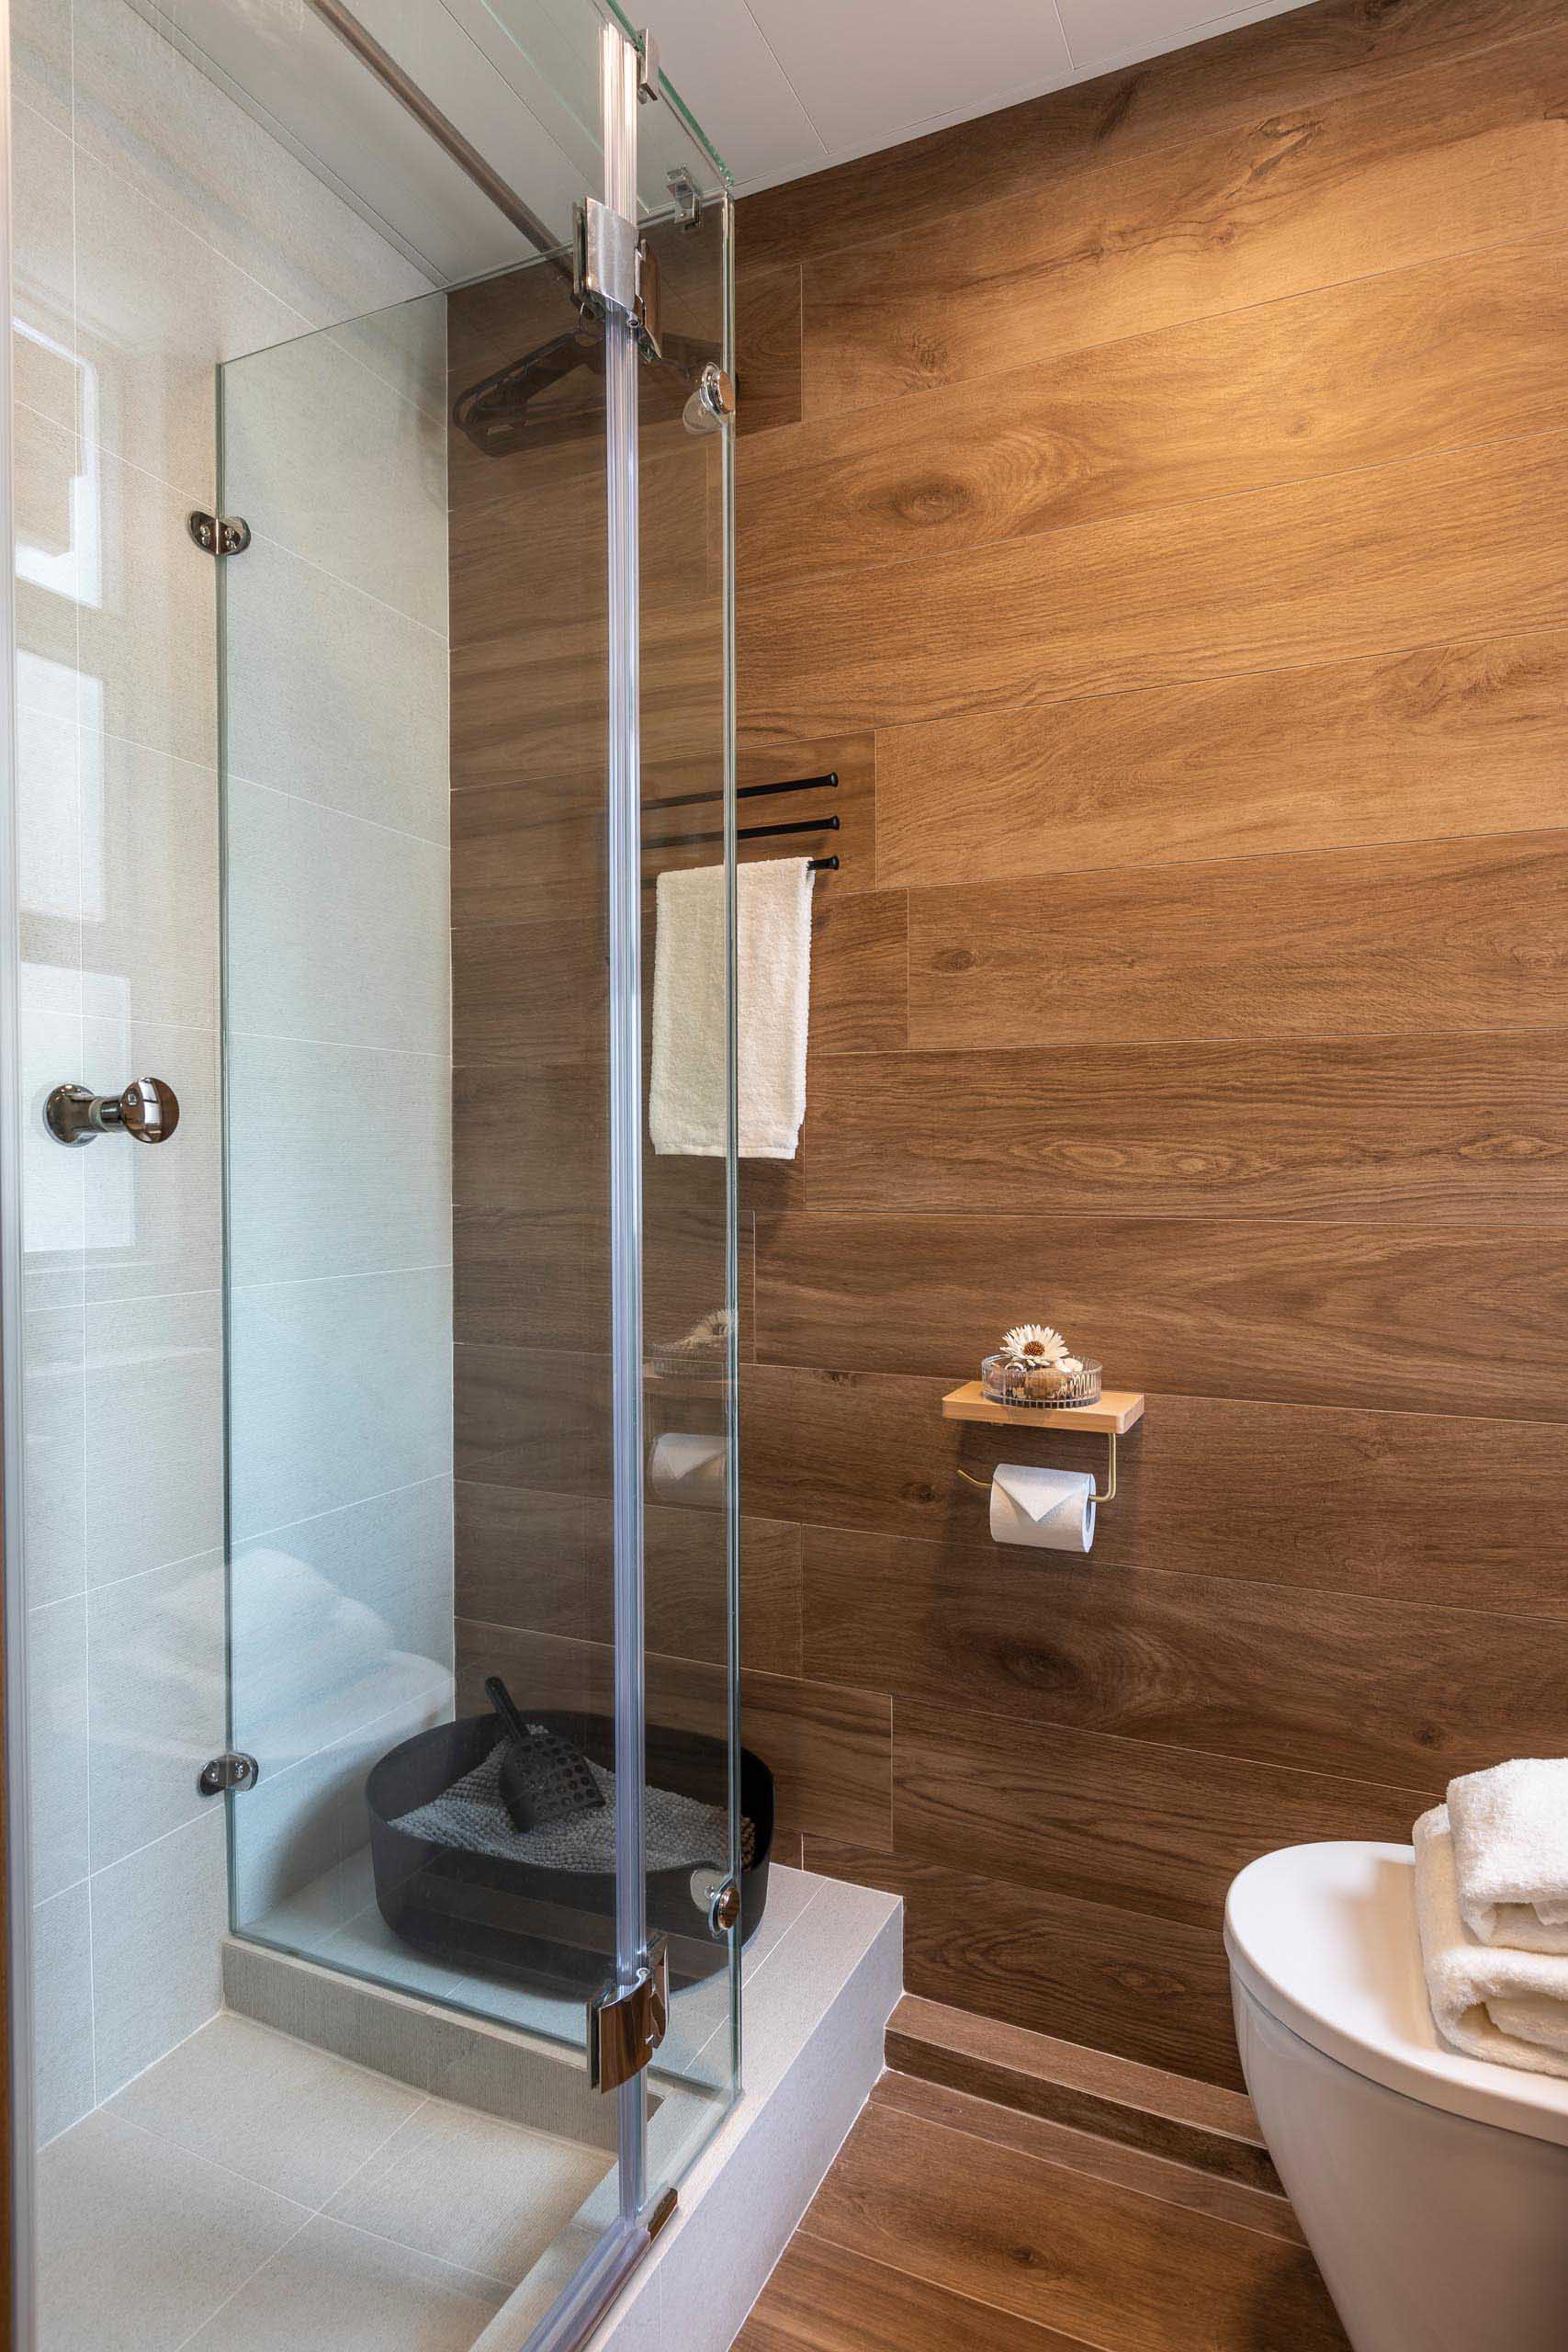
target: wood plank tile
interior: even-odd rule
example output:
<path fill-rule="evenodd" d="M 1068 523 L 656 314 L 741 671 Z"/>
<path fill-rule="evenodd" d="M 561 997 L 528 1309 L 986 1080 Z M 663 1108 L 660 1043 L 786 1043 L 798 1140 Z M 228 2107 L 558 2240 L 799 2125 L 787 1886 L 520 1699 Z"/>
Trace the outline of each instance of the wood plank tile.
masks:
<path fill-rule="evenodd" d="M 656 1652 L 722 1665 L 728 1657 L 728 1596 L 724 1513 L 651 1505 L 645 1511 L 645 1600 L 648 1646 Z M 801 1673 L 801 1533 L 798 1527 L 747 1514 L 740 1520 L 742 1663 L 769 1674 L 798 1679 Z M 603 1643 L 614 1639 L 612 1517 L 606 1504 L 590 1505 L 588 1534 L 589 1634 Z"/>
<path fill-rule="evenodd" d="M 1509 1224 L 1568 1209 L 1568 1029 L 1532 1030 L 1514 1037 L 1456 1036 L 1246 1043 L 1119 1044 L 985 1051 L 907 1052 L 821 1062 L 813 1075 L 808 1111 L 813 1211 L 1011 1211 L 1029 1195 L 1058 1213 L 1305 1216 L 1390 1226 L 1450 1213 Z M 951 956 L 916 915 L 927 958 Z M 1409 973 L 1413 996 L 1422 988 L 1418 948 Z"/>
<path fill-rule="evenodd" d="M 1066 696 L 1213 678 L 1243 671 L 1312 666 L 1391 650 L 1564 626 L 1568 594 L 1557 559 L 1568 526 L 1568 439 L 1546 435 L 1487 447 L 1441 452 L 1381 469 L 1002 541 L 919 565 L 900 562 L 796 580 L 750 595 L 740 614 L 739 657 L 749 720 L 767 725 L 786 717 L 815 731 L 900 725 L 1009 702 L 1037 710 Z"/>
<path fill-rule="evenodd" d="M 1242 2094 L 1188 2076 L 1180 2076 L 907 1994 L 888 2021 L 886 2064 L 900 2074 L 1159 2156 L 1264 2194 L 1283 2195 L 1249 2100 Z"/>
<path fill-rule="evenodd" d="M 813 908 L 812 977 L 808 1057 L 900 1048 L 907 1036 L 908 903 L 903 892 L 862 891 L 835 897 L 826 894 Z"/>
<path fill-rule="evenodd" d="M 1568 1519 L 1568 1461 L 1555 1423 L 1264 1403 L 1159 1393 L 1120 1456 L 1117 1504 L 1099 1514 L 1093 1558 L 1095 1569 L 1148 1571 L 1399 1598 L 1438 1606 L 1558 1619 L 1568 1617 L 1568 1573 L 1541 1532 Z M 743 1480 L 750 1503 L 773 1516 L 798 1509 L 820 1527 L 915 1538 L 967 1558 L 985 1521 L 985 1500 L 955 1475 L 958 1464 L 985 1478 L 1002 1453 L 992 1431 L 940 1419 L 939 1397 L 953 1380 L 759 1364 L 743 1377 Z M 1018 1459 L 1083 1468 L 1089 1450 L 1067 1430 L 1008 1433 Z"/>
<path fill-rule="evenodd" d="M 602 926 L 607 889 L 604 785 L 565 778 L 545 792 L 533 782 L 489 783 L 453 792 L 451 805 L 452 917 L 455 931 L 473 924 L 577 921 L 596 928 Z"/>
<path fill-rule="evenodd" d="M 735 2352 L 1082 2352 L 1081 2341 L 957 2294 L 890 2266 L 799 2233 L 790 2243 L 736 2342 Z"/>
<path fill-rule="evenodd" d="M 997 210 L 969 206 L 918 231 L 918 260 L 908 233 L 807 261 L 805 272 L 805 411 L 809 418 L 1028 364 L 1043 351 L 1095 345 L 1413 264 L 1568 228 L 1568 142 L 1558 117 L 1566 52 L 1561 28 L 1404 78 L 1395 105 L 1380 91 L 1359 91 L 1232 124 L 1125 162 L 1111 153 L 1019 195 Z M 995 255 L 1005 238 L 1008 300 L 997 302 Z"/>
<path fill-rule="evenodd" d="M 1251 2227 L 1299 2246 L 1305 2242 L 1285 2194 L 1251 2188 L 1139 2148 L 1128 2148 L 1090 2130 L 1080 2131 L 919 2078 L 889 2071 L 874 2086 L 872 2101 L 1013 2148 L 1021 2153 L 1201 2212 L 1240 2227 Z"/>
<path fill-rule="evenodd" d="M 1407 1840 L 1413 1820 L 1443 1792 L 1440 1777 L 1401 1789 L 1229 1759 L 1077 1730 L 1058 1730 L 997 1716 L 900 1702 L 895 1714 L 894 1809 L 896 1850 L 955 1870 L 1018 1879 L 1026 1884 L 1215 1929 L 1231 1879 L 1248 1860 L 1279 1846 L 1338 1838 Z"/>
<path fill-rule="evenodd" d="M 541 1489 L 570 1495 L 604 1491 L 609 1426 L 609 1359 L 531 1347 L 458 1343 L 453 1351 L 457 1478 L 491 1486 Z"/>
<path fill-rule="evenodd" d="M 1118 1572 L 1111 1584 L 1080 1558 L 1012 1551 L 990 1544 L 981 1510 L 972 1539 L 961 1547 L 809 1528 L 804 1555 L 805 1672 L 811 1677 L 1006 1716 L 1405 1787 L 1442 1789 L 1455 1774 L 1484 1769 L 1511 1753 L 1548 1753 L 1561 1735 L 1562 1692 L 1568 1680 L 1568 1623 L 1235 1581 Z"/>
<path fill-rule="evenodd" d="M 1228 1970 L 1217 1917 L 1199 1926 L 1021 1884 L 1015 1879 L 913 1860 L 901 1849 L 893 1855 L 869 1855 L 812 1838 L 805 1849 L 807 1869 L 901 1894 L 905 1903 L 905 1980 L 909 1991 L 1046 2033 L 1238 2089 L 1243 2083 L 1234 2034 Z"/>
<path fill-rule="evenodd" d="M 453 1051 L 457 1061 L 513 1064 L 520 1062 L 577 1062 L 598 1057 L 604 1050 L 607 980 L 603 926 L 573 920 L 558 922 L 497 922 L 453 932 Z"/>
<path fill-rule="evenodd" d="M 1309 668 L 1058 702 L 1043 711 L 1012 706 L 926 724 L 889 727 L 877 738 L 879 871 L 886 884 L 942 886 L 953 879 L 953 842 L 962 841 L 966 880 L 1011 882 L 1025 875 L 1382 844 L 1469 833 L 1545 831 L 1562 818 L 1561 775 L 1568 751 L 1568 633 L 1547 631 Z M 1488 779 L 1483 807 L 1475 798 L 1476 775 Z"/>
<path fill-rule="evenodd" d="M 590 1630 L 584 1501 L 579 1497 L 480 1484 L 464 1479 L 455 1487 L 455 1608 L 459 1617 L 580 1638 Z"/>
<path fill-rule="evenodd" d="M 735 340 L 738 435 L 743 438 L 766 434 L 797 421 L 802 412 L 802 312 L 801 273 L 797 261 L 754 268 L 748 264 L 743 240 L 737 250 Z"/>
<path fill-rule="evenodd" d="M 891 1845 L 892 1770 L 891 1713 L 885 1702 L 859 1692 L 748 1670 L 742 1676 L 742 1737 L 773 1769 L 777 1785 L 778 1819 L 783 1828 L 873 1851 L 886 1850 Z M 655 1678 L 650 1661 L 649 1693 L 659 1689 L 661 1704 L 675 1704 L 673 1696 L 666 1697 L 669 1677 Z"/>
<path fill-rule="evenodd" d="M 1555 1218 L 1518 1236 L 1455 1223 L 1407 1227 L 1395 1234 L 1322 1223 L 1077 1218 L 840 1217 L 788 1214 L 757 1219 L 759 1353 L 767 1361 L 962 1377 L 1043 1289 L 1051 1315 L 1106 1365 L 1114 1385 L 1150 1392 L 1208 1384 L 1212 1394 L 1316 1405 L 1328 1388 L 1339 1406 L 1568 1419 L 1568 1227 Z"/>
<path fill-rule="evenodd" d="M 457 1341 L 575 1351 L 609 1345 L 609 1323 L 604 1299 L 606 1279 L 600 1261 L 602 1244 L 599 1228 L 588 1219 L 568 1214 L 536 1214 L 526 1208 L 468 1207 L 459 1203 L 454 1213 L 454 1332 Z"/>
<path fill-rule="evenodd" d="M 1076 352 L 1037 351 L 1015 373 L 965 381 L 912 399 L 824 418 L 745 447 L 738 463 L 738 507 L 749 591 L 795 578 L 805 560 L 813 574 L 950 555 L 995 540 L 1410 458 L 1438 447 L 1564 429 L 1568 414 L 1560 356 L 1568 324 L 1568 244 L 1548 238 L 1303 292 L 1285 300 Z"/>
<path fill-rule="evenodd" d="M 962 186 L 972 208 L 1023 198 L 1102 157 L 1124 161 L 1201 136 L 1229 122 L 1252 120 L 1348 94 L 1399 104 L 1390 85 L 1427 68 L 1467 64 L 1485 48 L 1559 28 L 1556 0 L 1401 0 L 1370 12 L 1362 0 L 1322 0 L 1285 19 L 1247 27 L 949 129 L 744 198 L 738 209 L 740 252 L 747 266 L 776 264 L 901 232 L 912 236 L 952 222 L 953 188 Z"/>
<path fill-rule="evenodd" d="M 1303 2250 L 1002 2150 L 874 2105 L 864 2111 L 808 2212 L 803 2232 L 1014 2313 L 1126 2352 L 1191 2352 L 1193 2296 L 1201 2296 L 1203 2332 L 1212 2345 L 1278 2344 L 1300 2352 L 1345 2343 L 1315 2267 Z"/>
<path fill-rule="evenodd" d="M 814 908 L 818 911 L 835 898 L 876 887 L 876 778 L 874 738 L 869 730 L 821 738 L 803 736 L 798 731 L 742 728 L 738 740 L 738 782 L 743 786 L 833 773 L 840 778 L 836 790 L 789 796 L 783 800 L 741 802 L 741 825 L 837 814 L 841 823 L 837 837 L 806 844 L 816 854 L 837 854 L 841 860 L 839 872 L 819 874 L 814 881 Z M 778 854 L 777 840 L 742 846 L 741 854 Z"/>
<path fill-rule="evenodd" d="M 909 894 L 909 1044 L 929 1050 L 1143 1041 L 1240 1038 L 1423 1035 L 1550 1027 L 1568 1015 L 1568 968 L 1557 952 L 1568 903 L 1568 831 L 1170 868 L 1072 876 Z M 1020 956 L 1019 942 L 1050 927 L 1051 956 Z"/>
<path fill-rule="evenodd" d="M 472 1208 L 525 1204 L 540 1214 L 604 1215 L 608 1197 L 606 1081 L 603 1057 L 570 1064 L 536 1064 L 521 1072 L 514 1065 L 459 1061 L 453 1071 L 454 1191 L 458 1203 Z"/>
<path fill-rule="evenodd" d="M 891 1733 L 887 1704 L 860 1692 L 837 1690 L 747 1668 L 741 1685 L 743 1739 L 774 1771 L 778 1826 L 787 1836 L 801 1832 L 872 1851 L 887 1848 L 891 1798 Z M 507 1658 L 506 1673 L 518 1703 L 583 1705 L 604 1712 L 614 1708 L 614 1651 L 607 1644 L 572 1641 L 503 1627 L 479 1626 L 475 1638 Z M 647 1704 L 649 1722 L 725 1738 L 728 1722 L 728 1677 L 722 1666 L 649 1651 L 647 1665 Z"/>
<path fill-rule="evenodd" d="M 527 467 L 502 458 L 452 507 L 450 529 L 450 632 L 454 647 L 473 648 L 548 623 L 574 620 L 600 626 L 606 599 L 606 513 L 601 443 L 598 467 L 584 469 L 540 458 Z M 639 451 L 640 549 L 643 590 L 649 609 L 675 609 L 686 594 L 711 595 L 718 589 L 707 515 L 709 458 L 706 446 L 680 431 L 655 446 L 645 433 Z"/>

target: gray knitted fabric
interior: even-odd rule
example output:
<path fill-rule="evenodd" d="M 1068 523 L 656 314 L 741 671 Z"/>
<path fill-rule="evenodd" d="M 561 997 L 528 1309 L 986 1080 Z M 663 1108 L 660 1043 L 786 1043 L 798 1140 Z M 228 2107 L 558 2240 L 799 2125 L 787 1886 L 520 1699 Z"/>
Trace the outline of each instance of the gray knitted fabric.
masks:
<path fill-rule="evenodd" d="M 499 1780 L 506 1742 L 500 1739 L 481 1763 L 446 1791 L 396 1821 L 399 1828 L 445 1846 L 547 1870 L 613 1873 L 615 1867 L 615 1775 L 589 1759 L 589 1768 L 606 1802 L 604 1808 L 522 1832 L 513 1826 L 500 1796 Z M 644 1795 L 646 1868 L 650 1871 L 709 1865 L 723 1869 L 729 1844 L 728 1811 L 677 1793 L 649 1787 Z"/>

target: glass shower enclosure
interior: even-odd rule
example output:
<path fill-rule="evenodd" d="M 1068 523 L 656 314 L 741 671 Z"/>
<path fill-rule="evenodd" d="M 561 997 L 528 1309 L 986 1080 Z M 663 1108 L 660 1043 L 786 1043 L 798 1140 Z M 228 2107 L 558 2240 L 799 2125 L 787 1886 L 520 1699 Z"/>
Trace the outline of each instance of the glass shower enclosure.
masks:
<path fill-rule="evenodd" d="M 515 2347 L 578 2342 L 673 2209 L 682 2176 L 739 2090 L 740 1946 L 765 1883 L 772 1796 L 739 1727 L 730 200 L 723 170 L 630 27 L 592 0 L 490 10 L 531 75 L 558 148 L 583 167 L 575 220 L 562 224 L 559 187 L 519 187 L 468 141 L 335 0 L 310 3 L 540 250 L 516 266 L 228 361 L 218 372 L 219 497 L 209 528 L 219 571 L 228 1744 L 203 1767 L 203 1795 L 227 1815 L 229 1924 L 220 1963 L 228 2009 L 561 2150 L 504 2323 Z M 652 1037 L 658 874 L 709 866 L 722 913 L 707 1002 L 677 1006 L 661 1046 Z M 647 1111 L 654 1054 L 718 1039 L 719 1126 L 707 1154 L 656 1157 Z M 48 2276 L 37 2282 L 38 2342 L 50 2341 Z"/>

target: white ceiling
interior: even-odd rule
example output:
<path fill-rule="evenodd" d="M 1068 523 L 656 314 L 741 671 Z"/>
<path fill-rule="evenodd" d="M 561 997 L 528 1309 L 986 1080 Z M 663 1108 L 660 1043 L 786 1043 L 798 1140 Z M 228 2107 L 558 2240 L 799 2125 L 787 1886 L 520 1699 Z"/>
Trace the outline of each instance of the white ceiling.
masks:
<path fill-rule="evenodd" d="M 745 193 L 795 178 L 1302 4 L 1302 0 L 1263 0 L 1225 11 L 1210 0 L 622 0 L 629 17 L 658 34 L 663 67 Z M 457 282 L 513 263 L 531 250 L 521 236 L 300 0 L 130 0 L 134 6 L 415 259 L 434 282 Z M 360 20 L 564 243 L 575 198 L 599 179 L 596 0 L 349 0 Z M 639 177 L 644 204 L 663 208 L 671 164 L 694 164 L 705 185 L 716 187 L 672 107 L 639 110 Z"/>
<path fill-rule="evenodd" d="M 721 153 L 742 193 L 816 171 L 1134 62 L 1156 56 L 1303 4 L 1301 0 L 1262 0 L 1228 11 L 1211 0 L 633 0 L 637 21 L 650 23 L 660 40 L 662 65 Z"/>

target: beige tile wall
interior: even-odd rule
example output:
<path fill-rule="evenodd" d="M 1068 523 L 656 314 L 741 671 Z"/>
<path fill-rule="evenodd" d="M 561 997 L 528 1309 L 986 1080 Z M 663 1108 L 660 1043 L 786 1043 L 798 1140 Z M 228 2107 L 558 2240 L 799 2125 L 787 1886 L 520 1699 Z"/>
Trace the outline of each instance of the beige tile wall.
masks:
<path fill-rule="evenodd" d="M 215 566 L 189 542 L 185 514 L 215 497 L 214 369 L 218 363 L 423 291 L 419 275 L 119 0 L 18 0 L 14 17 L 15 327 L 26 1258 L 26 1563 L 32 1622 L 40 2138 L 49 2139 L 190 2031 L 219 2006 L 218 1944 L 228 1917 L 221 1816 L 196 1794 L 197 1767 L 224 1736 Z M 186 1116 L 173 1148 L 61 1150 L 40 1130 L 43 1095 L 67 1077 L 109 1091 L 146 1068 L 173 1080 Z M 339 354 L 371 407 L 402 402 L 408 354 L 361 337 Z M 333 747 L 310 736 L 311 696 L 271 714 L 271 751 L 289 775 L 331 765 Z M 418 413 L 405 401 L 399 422 L 417 441 Z"/>

